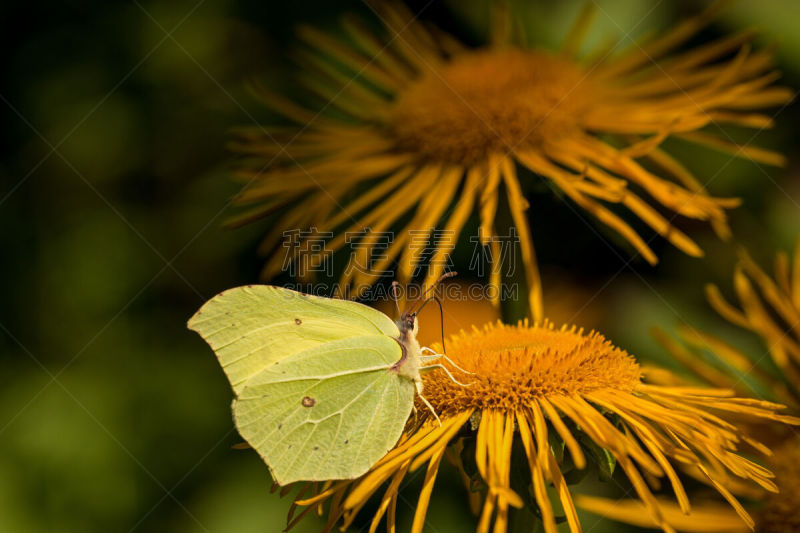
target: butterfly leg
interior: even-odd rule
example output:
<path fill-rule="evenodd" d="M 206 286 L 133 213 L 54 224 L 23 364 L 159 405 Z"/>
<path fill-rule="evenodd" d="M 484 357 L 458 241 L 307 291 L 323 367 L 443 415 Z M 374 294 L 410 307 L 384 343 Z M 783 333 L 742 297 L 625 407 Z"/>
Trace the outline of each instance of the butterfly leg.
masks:
<path fill-rule="evenodd" d="M 432 355 L 426 355 L 420 356 L 420 361 L 424 363 L 431 362 L 441 359 L 443 359 L 447 362 L 452 366 L 461 372 L 467 374 L 473 374 L 473 372 L 469 372 L 455 364 L 446 354 L 441 354 L 437 353 L 432 350 L 427 349 L 431 351 Z M 425 348 L 423 348 L 420 350 L 424 352 Z"/>
<path fill-rule="evenodd" d="M 412 415 L 414 420 L 416 421 L 419 413 L 415 405 L 412 404 Z"/>
<path fill-rule="evenodd" d="M 420 398 L 426 406 L 430 411 L 440 426 L 442 425 L 441 421 L 438 416 L 433 407 L 425 397 L 421 395 L 419 395 Z"/>
<path fill-rule="evenodd" d="M 423 391 L 423 383 L 421 379 L 415 380 L 416 390 L 417 390 L 417 394 L 422 401 L 425 405 L 430 411 L 440 426 L 442 425 L 440 420 L 435 410 L 428 400 L 426 399 L 422 393 Z"/>
<path fill-rule="evenodd" d="M 452 381 L 457 384 L 461 386 L 467 386 L 471 385 L 462 383 L 455 379 L 451 373 L 444 365 L 440 364 L 429 365 L 420 367 L 420 372 L 426 371 L 430 371 L 435 369 L 439 369 L 443 370 Z"/>

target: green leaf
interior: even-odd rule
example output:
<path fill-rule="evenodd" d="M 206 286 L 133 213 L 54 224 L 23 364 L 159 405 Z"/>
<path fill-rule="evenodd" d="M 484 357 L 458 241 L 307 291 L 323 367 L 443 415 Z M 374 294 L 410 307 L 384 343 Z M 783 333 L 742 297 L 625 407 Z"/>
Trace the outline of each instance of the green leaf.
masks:
<path fill-rule="evenodd" d="M 475 461 L 476 441 L 475 437 L 465 437 L 462 442 L 464 446 L 461 455 L 463 469 L 470 481 L 469 488 L 469 492 L 478 492 L 488 489 L 478 470 Z"/>
<path fill-rule="evenodd" d="M 548 431 L 548 440 L 550 448 L 557 462 L 560 464 L 564 462 L 564 457 L 565 443 L 558 433 L 553 430 Z"/>
<path fill-rule="evenodd" d="M 578 437 L 582 447 L 588 452 L 589 457 L 593 459 L 593 463 L 597 470 L 599 478 L 604 481 L 610 481 L 614 472 L 616 464 L 616 460 L 612 454 L 606 449 L 600 446 L 587 436 L 582 434 Z"/>

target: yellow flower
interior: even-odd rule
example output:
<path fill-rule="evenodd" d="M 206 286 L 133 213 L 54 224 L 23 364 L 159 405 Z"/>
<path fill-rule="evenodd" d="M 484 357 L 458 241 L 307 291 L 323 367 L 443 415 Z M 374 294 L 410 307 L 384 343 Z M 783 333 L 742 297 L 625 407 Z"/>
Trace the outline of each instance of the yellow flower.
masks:
<path fill-rule="evenodd" d="M 755 518 L 755 530 L 759 533 L 784 533 L 800 531 L 800 439 L 793 438 L 776 450 L 770 461 L 771 467 L 776 474 L 775 483 L 780 489 L 780 493 L 770 493 L 765 496 L 762 505 L 753 513 Z M 661 501 L 665 519 L 675 530 L 682 532 L 721 533 L 748 533 L 752 529 L 738 515 L 729 508 L 718 503 L 706 502 L 692 510 L 689 514 L 684 514 L 673 502 Z M 578 495 L 575 500 L 579 507 L 614 520 L 643 527 L 652 527 L 656 525 L 638 500 L 618 500 L 582 495 Z"/>
<path fill-rule="evenodd" d="M 719 314 L 734 324 L 758 334 L 766 345 L 774 362 L 793 386 L 796 398 L 800 400 L 800 237 L 795 246 L 793 262 L 784 251 L 777 253 L 775 263 L 775 279 L 771 278 L 754 262 L 746 251 L 741 250 L 739 264 L 734 274 L 734 286 L 742 309 L 738 309 L 726 301 L 716 285 L 708 285 L 707 292 L 709 301 Z"/>
<path fill-rule="evenodd" d="M 684 513 L 681 509 L 669 500 L 658 499 L 665 519 L 675 531 L 691 533 L 747 533 L 752 531 L 729 506 L 717 502 L 703 503 L 700 509 L 695 508 L 688 514 Z M 576 495 L 576 503 L 581 509 L 624 523 L 645 528 L 657 527 L 640 501 L 631 499 L 621 500 L 616 500 L 600 497 L 584 495 Z"/>
<path fill-rule="evenodd" d="M 301 494 L 294 503 L 311 509 L 329 500 L 329 529 L 340 519 L 347 528 L 372 495 L 384 490 L 369 532 L 374 532 L 385 515 L 390 532 L 395 530 L 395 509 L 400 485 L 406 475 L 424 466 L 427 470 L 411 528 L 413 533 L 421 533 L 437 473 L 445 456 L 458 467 L 470 492 L 470 505 L 479 515 L 477 532 L 506 532 L 510 508 L 522 508 L 529 501 L 538 508 L 546 533 L 556 533 L 556 513 L 547 493 L 551 484 L 573 533 L 581 531 L 572 496 L 563 474 L 565 465 L 579 469 L 599 460 L 585 450 L 596 450 L 623 470 L 655 524 L 670 532 L 662 507 L 647 485 L 660 478 L 667 478 L 682 509 L 689 511 L 689 501 L 673 464 L 696 470 L 726 498 L 746 522 L 751 519 L 725 485 L 730 477 L 754 483 L 767 490 L 775 490 L 769 471 L 735 452 L 744 441 L 758 450 L 767 451 L 762 444 L 741 438 L 736 428 L 719 417 L 720 412 L 798 424 L 800 420 L 776 414 L 777 404 L 733 397 L 728 390 L 654 386 L 642 383 L 640 369 L 634 358 L 597 333 L 572 328 L 555 329 L 550 323 L 534 327 L 523 321 L 515 326 L 496 324 L 452 337 L 447 344 L 451 371 L 468 386 L 458 385 L 442 371 L 425 372 L 423 394 L 439 416 L 441 425 L 419 400 L 417 404 L 417 419 L 412 421 L 397 446 L 360 478 L 311 486 L 316 495 Z M 512 450 L 516 447 L 522 451 L 530 473 L 528 488 L 511 486 Z M 562 441 L 565 453 L 551 442 Z M 471 374 L 461 374 L 457 366 Z"/>
<path fill-rule="evenodd" d="M 699 380 L 706 385 L 731 389 L 742 395 L 763 397 L 796 407 L 800 404 L 800 382 L 787 381 L 786 376 L 776 375 L 759 360 L 754 358 L 722 338 L 686 325 L 679 325 L 676 331 L 676 339 L 660 328 L 654 328 L 653 333 L 655 338 L 667 351 L 673 359 L 677 361 L 689 371 L 690 376 L 679 376 L 660 368 L 648 366 L 642 369 L 650 382 L 668 385 L 684 385 L 690 382 Z"/>
<path fill-rule="evenodd" d="M 741 308 L 730 304 L 716 285 L 710 284 L 705 287 L 709 303 L 721 316 L 734 324 L 757 334 L 763 342 L 767 350 L 765 354 L 748 354 L 718 336 L 684 325 L 678 326 L 675 339 L 659 328 L 654 328 L 654 335 L 673 357 L 690 371 L 693 377 L 709 385 L 734 389 L 741 394 L 762 396 L 800 408 L 800 239 L 798 237 L 792 261 L 785 252 L 778 252 L 775 261 L 775 275 L 773 279 L 756 264 L 745 250 L 738 251 L 740 259 L 733 276 L 734 286 Z M 657 368 L 647 368 L 646 373 L 651 381 L 666 384 L 686 383 L 681 378 Z M 778 369 L 777 373 L 762 361 L 768 354 Z"/>
<path fill-rule="evenodd" d="M 677 329 L 677 340 L 659 329 L 655 330 L 656 338 L 674 358 L 691 371 L 693 377 L 706 384 L 734 389 L 743 394 L 765 396 L 790 405 L 796 413 L 800 404 L 800 238 L 798 238 L 792 260 L 783 252 L 776 254 L 774 279 L 762 270 L 744 250 L 740 250 L 740 259 L 734 274 L 734 287 L 742 309 L 729 304 L 716 285 L 707 285 L 707 294 L 710 304 L 727 320 L 760 336 L 780 373 L 776 374 L 761 362 L 761 357 L 754 357 L 718 337 L 684 325 Z M 761 533 L 800 531 L 800 438 L 779 426 L 763 424 L 750 428 L 760 439 L 778 443 L 775 454 L 767 463 L 776 474 L 775 483 L 780 490 L 777 494 L 759 492 L 747 494 L 752 499 L 757 531 Z M 748 526 L 727 509 L 714 502 L 705 502 L 686 516 L 670 503 L 664 505 L 666 522 L 679 531 L 734 533 L 749 531 Z M 624 522 L 651 528 L 654 524 L 642 511 L 640 503 L 635 501 L 612 501 L 602 498 L 582 496 L 577 501 L 581 508 Z M 653 368 L 645 371 L 649 380 L 666 385 L 686 385 L 686 380 L 661 369 Z M 725 485 L 734 492 L 743 492 L 743 486 L 734 487 L 729 480 Z"/>
<path fill-rule="evenodd" d="M 252 207 L 232 223 L 245 223 L 289 206 L 262 243 L 265 254 L 275 249 L 286 229 L 305 228 L 338 232 L 328 245 L 332 251 L 346 247 L 348 236 L 367 228 L 350 263 L 370 266 L 345 272 L 342 282 L 358 291 L 369 285 L 395 260 L 399 265 L 398 280 L 407 283 L 416 269 L 427 264 L 427 286 L 440 275 L 472 211 L 478 212 L 480 242 L 499 256 L 498 212 L 505 203 L 520 240 L 533 318 L 541 319 L 541 284 L 526 211 L 530 172 L 624 238 L 651 264 L 658 260 L 646 241 L 617 212 L 627 210 L 688 255 L 702 256 L 701 248 L 659 211 L 710 222 L 722 237 L 728 236 L 725 209 L 738 205 L 738 200 L 711 197 L 691 172 L 659 145 L 670 136 L 764 163 L 782 165 L 785 158 L 769 151 L 735 143 L 702 128 L 717 123 L 764 129 L 772 124 L 771 118 L 754 110 L 789 102 L 792 92 L 772 85 L 778 74 L 771 70 L 771 53 L 750 51 L 751 32 L 741 32 L 684 52 L 675 51 L 710 22 L 722 6 L 719 2 L 660 36 L 617 53 L 615 49 L 582 59 L 577 52 L 592 15 L 589 8 L 580 16 L 559 52 L 518 46 L 498 30 L 487 47 L 468 48 L 440 30 L 419 23 L 402 5 L 380 5 L 375 9 L 386 35 L 378 36 L 357 20 L 347 19 L 341 40 L 307 27 L 299 32 L 307 47 L 297 53 L 303 66 L 302 87 L 323 100 L 323 106 L 309 107 L 259 87 L 260 99 L 293 125 L 242 129 L 233 148 L 244 156 L 238 176 L 248 184 L 236 201 Z M 426 264 L 409 231 L 429 233 L 434 227 L 448 232 Z M 265 265 L 264 277 L 272 277 L 284 267 L 284 258 L 278 252 Z M 375 258 L 381 232 L 395 230 L 395 240 Z M 496 268 L 490 282 L 499 285 L 501 272 Z M 513 26 L 500 19 L 495 28 Z"/>

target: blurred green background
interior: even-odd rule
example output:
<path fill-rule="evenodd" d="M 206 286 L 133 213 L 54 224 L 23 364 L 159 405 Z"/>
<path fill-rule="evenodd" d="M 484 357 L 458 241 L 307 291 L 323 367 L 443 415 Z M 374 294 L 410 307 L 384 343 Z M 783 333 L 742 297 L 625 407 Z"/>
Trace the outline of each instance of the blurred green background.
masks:
<path fill-rule="evenodd" d="M 211 351 L 184 323 L 202 302 L 225 288 L 256 281 L 261 262 L 254 250 L 263 225 L 228 232 L 220 229 L 238 187 L 227 178 L 232 159 L 224 149 L 228 128 L 261 120 L 264 112 L 244 90 L 246 79 L 261 78 L 274 87 L 285 87 L 292 70 L 287 56 L 293 44 L 292 28 L 301 21 L 331 29 L 342 12 L 369 13 L 361 2 L 219 0 L 142 2 L 81 2 L 7 3 L 3 5 L 2 147 L 0 191 L 3 297 L 0 327 L 0 531 L 99 532 L 117 531 L 232 532 L 281 531 L 288 502 L 270 494 L 268 471 L 252 452 L 231 450 L 237 439 L 230 417 L 231 392 Z M 659 357 L 646 329 L 653 322 L 669 327 L 683 319 L 758 347 L 754 341 L 721 324 L 703 302 L 702 284 L 715 279 L 728 289 L 733 254 L 702 225 L 685 225 L 709 253 L 709 261 L 694 260 L 656 241 L 663 263 L 653 269 L 584 227 L 584 222 L 546 193 L 531 198 L 533 233 L 548 283 L 567 291 L 576 286 L 575 313 L 594 308 L 589 326 L 601 327 L 615 342 L 644 358 Z M 677 144 L 671 147 L 702 180 L 726 166 L 710 187 L 717 196 L 741 195 L 747 202 L 731 216 L 735 233 L 765 263 L 777 248 L 788 249 L 800 228 L 800 175 L 796 150 L 800 110 L 795 102 L 776 113 L 777 129 L 756 134 L 755 144 L 782 150 L 791 160 L 787 169 L 769 168 Z M 800 88 L 800 5 L 793 0 L 736 3 L 696 43 L 754 24 L 762 30 L 761 45 L 778 42 L 777 61 L 787 85 Z M 597 0 L 602 8 L 588 43 L 628 34 L 634 38 L 697 11 L 701 3 L 690 1 Z M 486 2 L 412 3 L 412 9 L 471 43 L 480 43 L 486 24 Z M 546 46 L 560 41 L 583 2 L 540 1 L 519 6 L 530 35 Z M 468 531 L 475 526 L 456 480 L 445 472 L 435 493 L 427 530 L 436 533 Z M 406 516 L 416 497 L 417 476 L 404 493 Z M 586 532 L 619 531 L 617 526 L 597 525 L 587 516 Z M 318 531 L 321 523 L 312 518 L 296 528 L 300 532 Z M 562 227 L 560 235 L 547 234 L 546 227 Z M 411 521 L 401 515 L 399 523 L 407 529 Z M 733 132 L 746 140 L 753 132 Z"/>

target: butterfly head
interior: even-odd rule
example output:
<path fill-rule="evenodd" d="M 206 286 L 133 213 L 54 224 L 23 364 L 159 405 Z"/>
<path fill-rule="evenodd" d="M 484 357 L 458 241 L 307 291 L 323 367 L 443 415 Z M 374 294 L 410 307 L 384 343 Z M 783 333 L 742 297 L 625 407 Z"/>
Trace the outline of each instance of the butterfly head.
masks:
<path fill-rule="evenodd" d="M 441 301 L 436 297 L 435 292 L 436 287 L 444 280 L 457 275 L 457 272 L 447 272 L 439 277 L 431 286 L 426 289 L 421 299 L 413 304 L 407 311 L 400 312 L 399 301 L 399 284 L 396 280 L 392 284 L 392 294 L 400 316 L 397 322 L 398 328 L 405 338 L 410 335 L 415 337 L 418 331 L 418 326 L 417 315 L 428 302 L 435 299 L 439 305 L 441 310 Z"/>
<path fill-rule="evenodd" d="M 418 329 L 417 313 L 410 311 L 404 311 L 401 315 L 397 323 L 399 329 L 402 334 L 406 334 L 410 333 L 416 336 Z"/>

